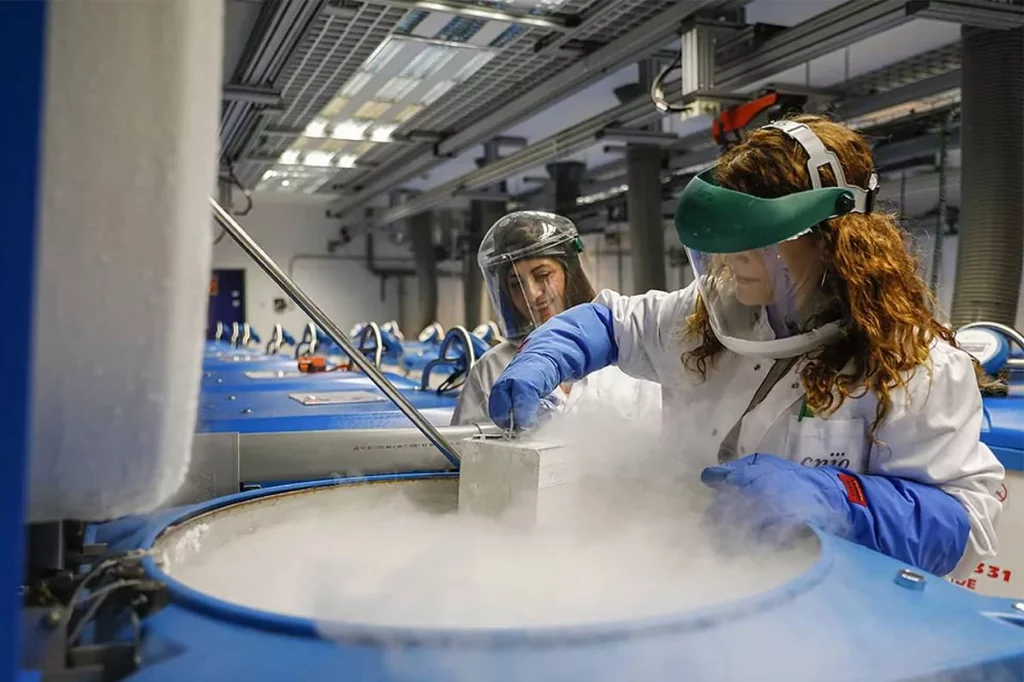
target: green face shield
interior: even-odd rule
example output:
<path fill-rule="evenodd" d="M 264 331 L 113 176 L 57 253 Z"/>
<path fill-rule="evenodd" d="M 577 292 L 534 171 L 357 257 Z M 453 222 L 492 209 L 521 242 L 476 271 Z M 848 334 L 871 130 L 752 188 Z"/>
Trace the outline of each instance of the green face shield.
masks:
<path fill-rule="evenodd" d="M 676 229 L 688 255 L 715 334 L 728 349 L 744 355 L 777 358 L 798 356 L 840 335 L 838 301 L 822 288 L 825 266 L 820 243 L 810 232 L 813 228 L 828 219 L 854 212 L 869 213 L 878 181 L 873 177 L 868 190 L 847 184 L 837 157 L 804 124 L 785 121 L 769 125 L 798 141 L 807 153 L 812 189 L 768 200 L 716 185 L 712 169 L 693 178 L 679 197 L 675 218 Z M 822 187 L 818 168 L 829 165 L 839 186 Z"/>
<path fill-rule="evenodd" d="M 765 199 L 717 186 L 714 182 L 712 168 L 693 178 L 679 198 L 675 215 L 675 224 L 680 240 L 685 247 L 709 253 L 732 253 L 762 248 L 795 238 L 827 219 L 852 212 L 856 205 L 856 197 L 849 188 L 832 187 L 810 190 L 772 199 Z"/>

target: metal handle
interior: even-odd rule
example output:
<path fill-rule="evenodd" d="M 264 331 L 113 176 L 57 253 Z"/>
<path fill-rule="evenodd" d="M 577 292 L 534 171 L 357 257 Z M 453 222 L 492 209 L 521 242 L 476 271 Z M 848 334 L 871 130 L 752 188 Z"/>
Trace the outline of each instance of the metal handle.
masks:
<path fill-rule="evenodd" d="M 383 340 L 380 328 L 375 322 L 369 322 L 362 328 L 358 341 L 358 348 L 360 352 L 364 352 L 364 345 L 368 337 L 372 335 L 376 346 L 374 350 L 374 366 L 380 369 L 383 357 Z"/>
<path fill-rule="evenodd" d="M 461 340 L 465 347 L 466 371 L 467 375 L 475 364 L 477 359 L 469 332 L 462 326 L 457 325 L 449 330 L 442 341 L 437 358 L 427 363 L 422 371 L 420 388 L 424 391 L 428 390 L 430 375 L 435 367 L 445 365 L 457 365 L 462 361 L 460 357 L 449 358 L 447 353 L 457 340 Z"/>
<path fill-rule="evenodd" d="M 432 424 L 383 376 L 379 370 L 360 353 L 342 331 L 316 304 L 270 257 L 220 205 L 214 198 L 209 197 L 215 218 L 220 225 L 238 244 L 292 299 L 324 332 L 348 354 L 350 358 L 440 452 L 455 466 L 460 465 L 457 452 Z"/>

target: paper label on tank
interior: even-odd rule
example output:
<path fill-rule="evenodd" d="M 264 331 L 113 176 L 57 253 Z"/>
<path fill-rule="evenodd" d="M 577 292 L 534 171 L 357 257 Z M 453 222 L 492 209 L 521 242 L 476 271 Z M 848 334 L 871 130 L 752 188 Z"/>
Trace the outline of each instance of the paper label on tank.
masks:
<path fill-rule="evenodd" d="M 275 371 L 251 371 L 245 372 L 245 376 L 250 379 L 256 379 L 260 380 L 265 379 L 290 378 L 300 377 L 304 374 L 297 370 L 291 371 L 277 370 Z"/>
<path fill-rule="evenodd" d="M 366 391 L 341 391 L 343 392 L 311 393 L 300 393 L 290 394 L 289 398 L 308 406 L 330 405 L 387 401 L 385 397 L 379 394 Z"/>

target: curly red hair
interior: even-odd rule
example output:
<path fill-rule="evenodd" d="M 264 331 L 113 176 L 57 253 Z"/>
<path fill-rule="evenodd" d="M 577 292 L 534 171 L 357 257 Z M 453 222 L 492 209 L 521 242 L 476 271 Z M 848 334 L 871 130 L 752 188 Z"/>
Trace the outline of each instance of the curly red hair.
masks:
<path fill-rule="evenodd" d="M 892 408 L 891 391 L 904 386 L 909 372 L 928 363 L 930 346 L 937 338 L 956 347 L 953 331 L 938 321 L 933 314 L 934 300 L 918 273 L 917 261 L 907 250 L 896 216 L 879 212 L 849 214 L 825 221 L 814 232 L 822 242 L 827 275 L 822 286 L 839 302 L 843 337 L 837 342 L 823 347 L 804 358 L 799 370 L 809 408 L 823 415 L 839 408 L 847 398 L 871 391 L 878 397 L 878 407 L 870 432 L 874 433 Z M 811 189 L 806 153 L 798 143 L 776 129 L 763 128 L 752 131 L 743 142 L 726 152 L 715 169 L 715 182 L 721 186 L 767 199 Z M 868 142 L 855 131 L 822 117 L 802 115 L 793 119 L 809 126 L 822 142 L 838 156 L 848 183 L 867 188 L 874 164 Z M 684 337 L 700 340 L 698 347 L 682 355 L 684 366 L 704 377 L 723 346 L 712 331 L 706 306 L 699 296 L 694 312 L 685 322 Z M 823 185 L 836 185 L 831 169 L 824 167 L 819 170 Z M 982 387 L 988 382 L 975 363 Z"/>

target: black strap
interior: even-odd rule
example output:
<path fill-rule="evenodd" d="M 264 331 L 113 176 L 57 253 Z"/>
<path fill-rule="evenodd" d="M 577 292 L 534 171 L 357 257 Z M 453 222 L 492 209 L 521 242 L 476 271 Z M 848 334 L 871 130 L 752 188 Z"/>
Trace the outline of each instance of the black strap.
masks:
<path fill-rule="evenodd" d="M 723 440 L 718 453 L 718 461 L 722 463 L 736 459 L 738 455 L 738 445 L 743 419 L 762 402 L 767 395 L 790 370 L 799 358 L 794 357 L 775 361 L 757 390 L 744 412 Z"/>

